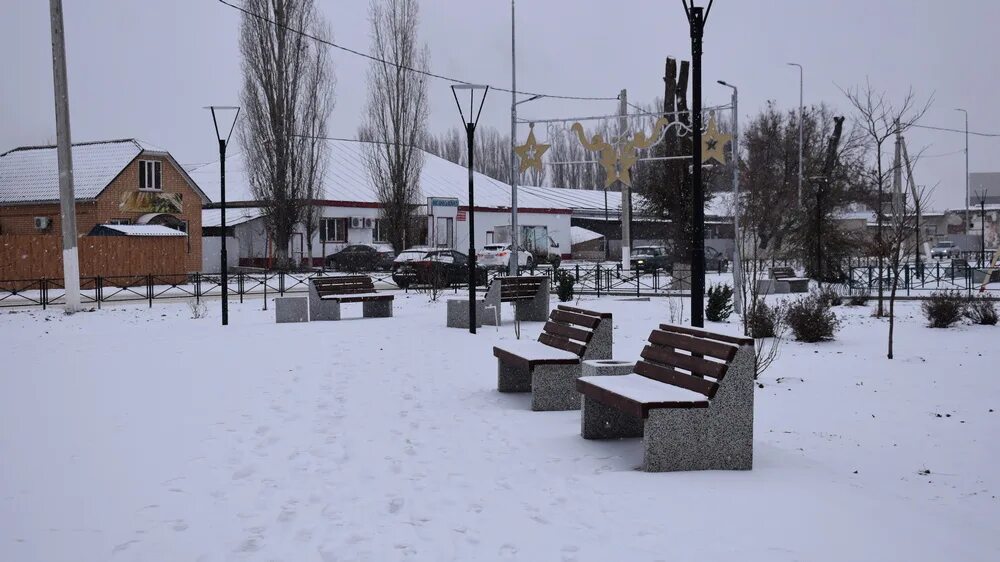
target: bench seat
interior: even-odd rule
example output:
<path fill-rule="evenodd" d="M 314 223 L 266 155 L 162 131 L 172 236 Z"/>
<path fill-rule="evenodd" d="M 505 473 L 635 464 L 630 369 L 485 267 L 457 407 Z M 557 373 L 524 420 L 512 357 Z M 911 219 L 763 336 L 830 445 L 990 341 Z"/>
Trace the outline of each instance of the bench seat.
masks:
<path fill-rule="evenodd" d="M 501 346 L 494 346 L 494 356 L 511 363 L 519 364 L 529 370 L 533 365 L 550 364 L 577 364 L 581 361 L 580 356 L 575 353 L 552 347 L 538 341 L 523 340 L 505 343 Z"/>
<path fill-rule="evenodd" d="M 376 293 L 371 277 L 360 275 L 316 277 L 310 279 L 309 290 L 310 320 L 341 320 L 340 307 L 342 303 L 361 303 L 363 307 L 362 314 L 364 318 L 383 317 L 391 317 L 394 295 Z"/>
<path fill-rule="evenodd" d="M 582 393 L 608 406 L 614 407 L 634 417 L 647 418 L 649 410 L 659 408 L 708 408 L 709 402 L 705 395 L 688 389 L 666 384 L 638 374 L 633 374 L 622 376 L 581 377 L 577 381 L 577 389 Z"/>
<path fill-rule="evenodd" d="M 346 303 L 355 302 L 375 301 L 382 300 L 390 301 L 394 299 L 393 295 L 373 293 L 360 293 L 358 294 L 332 294 L 320 295 L 320 300 L 333 300 Z"/>

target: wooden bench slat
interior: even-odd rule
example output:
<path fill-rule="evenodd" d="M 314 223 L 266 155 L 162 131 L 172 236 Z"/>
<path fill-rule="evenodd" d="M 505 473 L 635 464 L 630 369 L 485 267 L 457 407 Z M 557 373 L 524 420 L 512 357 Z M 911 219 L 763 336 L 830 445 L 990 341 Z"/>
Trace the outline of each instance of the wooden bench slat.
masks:
<path fill-rule="evenodd" d="M 494 347 L 494 356 L 502 360 L 502 362 L 512 364 L 529 371 L 533 365 L 550 364 L 576 364 L 580 362 L 580 358 L 556 358 L 534 359 L 526 358 L 499 347 Z"/>
<path fill-rule="evenodd" d="M 592 330 L 600 323 L 601 318 L 558 309 L 550 312 L 550 319 L 561 323 L 582 326 Z"/>
<path fill-rule="evenodd" d="M 648 344 L 641 353 L 642 358 L 671 367 L 687 370 L 700 377 L 707 376 L 717 380 L 721 379 L 725 374 L 728 368 L 727 364 L 712 361 L 698 357 L 678 353 L 670 349 Z"/>
<path fill-rule="evenodd" d="M 650 334 L 649 342 L 662 346 L 681 349 L 696 354 L 707 355 L 728 362 L 732 360 L 738 350 L 736 346 L 729 344 L 661 330 L 655 330 Z"/>
<path fill-rule="evenodd" d="M 688 389 L 704 395 L 709 398 L 713 397 L 718 388 L 718 383 L 678 371 L 668 366 L 662 366 L 646 361 L 638 361 L 633 372 L 651 379 L 664 383 Z"/>
<path fill-rule="evenodd" d="M 607 312 L 603 312 L 593 311 L 585 309 L 574 307 L 566 305 L 558 305 L 557 309 L 565 311 L 579 314 L 583 314 L 589 316 L 595 316 L 603 319 L 612 318 L 612 313 Z"/>
<path fill-rule="evenodd" d="M 568 339 L 544 332 L 539 335 L 538 341 L 552 347 L 573 353 L 581 357 L 586 350 L 586 346 Z"/>
<path fill-rule="evenodd" d="M 374 295 L 376 291 L 372 279 L 367 276 L 335 276 L 331 277 L 317 277 L 310 280 L 318 296 L 325 300 L 335 300 L 339 302 L 360 302 L 393 300 L 393 295 Z"/>
<path fill-rule="evenodd" d="M 751 338 L 732 336 L 714 333 L 699 329 L 668 324 L 660 324 L 659 328 L 664 331 L 679 333 L 738 345 L 749 345 L 755 341 Z"/>
<path fill-rule="evenodd" d="M 591 330 L 582 329 L 568 324 L 564 324 L 552 321 L 547 321 L 542 331 L 559 336 L 583 342 L 588 343 L 593 335 Z"/>

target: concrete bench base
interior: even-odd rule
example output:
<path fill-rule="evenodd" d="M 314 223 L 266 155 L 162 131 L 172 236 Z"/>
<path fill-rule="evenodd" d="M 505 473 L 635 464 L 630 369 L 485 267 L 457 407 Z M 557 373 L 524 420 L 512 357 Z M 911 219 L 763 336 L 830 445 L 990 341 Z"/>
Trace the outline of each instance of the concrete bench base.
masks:
<path fill-rule="evenodd" d="M 498 360 L 497 364 L 498 372 L 497 387 L 499 392 L 509 393 L 518 392 L 529 392 L 531 389 L 531 374 L 529 370 L 525 368 Z"/>
<path fill-rule="evenodd" d="M 469 329 L 469 302 L 468 298 L 449 298 L 446 303 L 447 309 L 447 319 L 446 323 L 447 327 Z M 488 319 L 485 309 L 485 301 L 481 299 L 476 299 L 476 328 L 480 327 L 485 323 L 493 325 L 494 317 L 492 316 L 493 310 L 490 311 L 490 316 Z"/>
<path fill-rule="evenodd" d="M 786 281 L 781 280 L 763 279 L 759 279 L 757 282 L 757 291 L 759 295 L 780 294 L 786 294 L 791 292 L 790 284 Z"/>
<path fill-rule="evenodd" d="M 289 323 L 308 322 L 309 318 L 308 297 L 279 297 L 275 299 L 275 315 L 276 323 Z"/>
<path fill-rule="evenodd" d="M 793 293 L 805 293 L 809 291 L 809 278 L 785 278 L 778 281 L 788 283 L 790 292 Z"/>
<path fill-rule="evenodd" d="M 558 365 L 537 365 L 531 371 L 532 411 L 555 411 L 576 410 L 580 409 L 580 396 L 576 388 L 576 380 L 580 377 L 581 371 L 580 364 Z"/>
<path fill-rule="evenodd" d="M 387 299 L 385 300 L 378 300 L 364 301 L 362 304 L 363 308 L 362 313 L 364 318 L 375 318 L 392 317 L 393 313 L 393 301 Z"/>

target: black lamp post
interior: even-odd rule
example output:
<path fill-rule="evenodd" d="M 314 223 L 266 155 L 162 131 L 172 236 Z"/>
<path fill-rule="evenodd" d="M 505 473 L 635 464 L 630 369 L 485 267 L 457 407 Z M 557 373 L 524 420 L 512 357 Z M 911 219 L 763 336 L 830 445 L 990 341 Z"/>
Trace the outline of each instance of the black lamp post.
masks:
<path fill-rule="evenodd" d="M 226 216 L 225 171 L 226 149 L 240 112 L 240 108 L 235 106 L 208 106 L 211 111 L 219 147 L 220 165 L 220 201 L 221 217 L 220 224 L 222 236 L 220 257 L 221 265 L 222 322 L 223 326 L 228 325 L 228 282 Z M 225 137 L 220 134 L 216 111 L 235 111 L 235 114 L 229 131 Z"/>
<path fill-rule="evenodd" d="M 695 327 L 704 327 L 705 261 L 705 250 L 704 189 L 702 183 L 702 79 L 701 74 L 702 42 L 705 22 L 711 9 L 713 0 L 709 0 L 707 8 L 693 6 L 693 1 L 682 0 L 689 23 L 692 53 L 692 98 L 691 121 L 693 150 L 692 163 L 692 193 L 693 203 L 691 257 L 691 324 Z"/>
<path fill-rule="evenodd" d="M 467 84 L 451 85 L 452 91 L 464 125 L 467 137 L 469 194 L 468 201 L 469 248 L 468 259 L 469 317 L 469 330 L 472 335 L 476 333 L 475 279 L 476 275 L 475 232 L 474 219 L 474 173 L 473 168 L 474 160 L 474 135 L 489 86 Z M 458 97 L 458 90 L 469 91 L 469 115 L 467 119 Z M 482 90 L 478 111 L 474 109 L 476 91 Z M 474 121 L 472 116 L 475 111 Z"/>

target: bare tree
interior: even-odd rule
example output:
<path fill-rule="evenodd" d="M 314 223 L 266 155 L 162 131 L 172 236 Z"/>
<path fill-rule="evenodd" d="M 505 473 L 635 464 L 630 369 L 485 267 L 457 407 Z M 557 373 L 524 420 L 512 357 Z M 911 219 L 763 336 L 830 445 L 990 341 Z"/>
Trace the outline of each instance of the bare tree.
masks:
<path fill-rule="evenodd" d="M 379 60 L 371 62 L 368 72 L 368 99 L 363 122 L 359 129 L 359 139 L 371 142 L 365 151 L 366 163 L 376 188 L 381 209 L 380 217 L 389 241 L 397 252 L 405 249 L 407 234 L 413 224 L 419 191 L 419 181 L 424 155 L 420 147 L 424 145 L 428 112 L 427 85 L 423 76 L 408 69 L 427 70 L 429 66 L 428 48 L 419 46 L 417 34 L 419 10 L 416 0 L 372 0 L 369 12 L 371 31 L 371 54 Z"/>
<path fill-rule="evenodd" d="M 314 236 L 318 229 L 321 216 L 320 208 L 316 205 L 324 196 L 324 179 L 327 162 L 326 123 L 334 105 L 333 88 L 336 82 L 326 49 L 318 48 L 313 50 L 310 62 L 310 70 L 307 74 L 306 93 L 306 104 L 304 110 L 304 134 L 298 138 L 304 149 L 298 152 L 303 156 L 305 206 L 302 215 L 302 223 L 305 234 L 309 266 L 312 267 L 313 243 Z M 321 24 L 318 32 L 322 36 L 326 26 Z"/>
<path fill-rule="evenodd" d="M 857 123 L 866 139 L 868 148 L 873 154 L 874 162 L 867 172 L 870 184 L 875 187 L 876 196 L 872 206 L 875 212 L 877 224 L 877 230 L 873 248 L 877 251 L 878 267 L 879 272 L 877 317 L 884 316 L 884 263 L 887 256 L 885 252 L 889 247 L 883 238 L 885 192 L 895 171 L 895 166 L 885 166 L 885 143 L 898 134 L 903 134 L 923 117 L 932 104 L 933 96 L 929 97 L 924 104 L 918 102 L 915 92 L 910 88 L 899 105 L 895 105 L 888 99 L 886 92 L 875 90 L 868 78 L 864 85 L 842 91 L 855 109 Z"/>
<path fill-rule="evenodd" d="M 240 127 L 240 139 L 251 189 L 265 210 L 265 222 L 272 240 L 278 269 L 286 269 L 292 266 L 288 254 L 292 233 L 302 217 L 302 208 L 310 189 L 314 189 L 316 178 L 321 177 L 322 145 L 310 147 L 304 137 L 328 116 L 330 105 L 316 106 L 332 96 L 332 73 L 320 46 L 294 29 L 314 34 L 326 34 L 322 20 L 317 16 L 313 0 L 245 0 L 240 39 L 243 73 L 242 103 L 246 116 Z"/>

